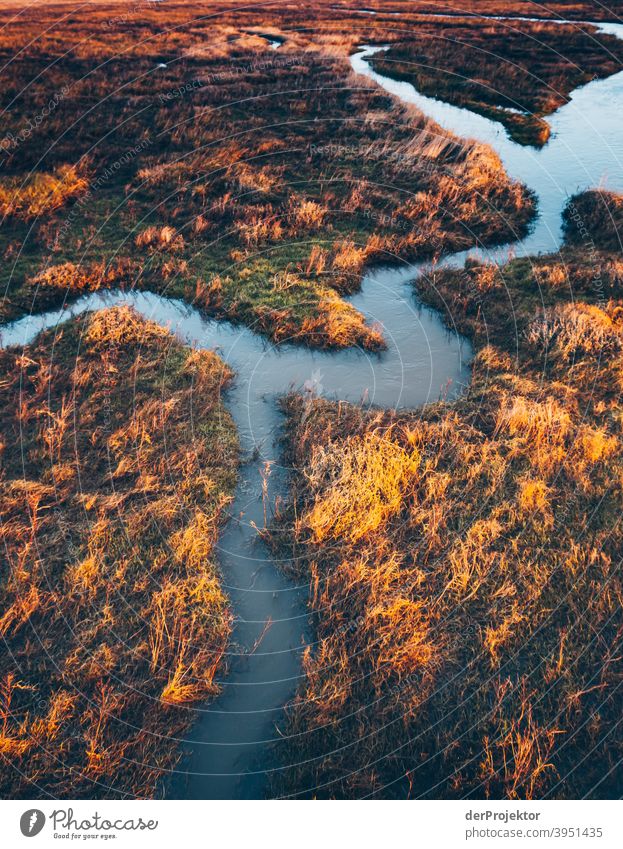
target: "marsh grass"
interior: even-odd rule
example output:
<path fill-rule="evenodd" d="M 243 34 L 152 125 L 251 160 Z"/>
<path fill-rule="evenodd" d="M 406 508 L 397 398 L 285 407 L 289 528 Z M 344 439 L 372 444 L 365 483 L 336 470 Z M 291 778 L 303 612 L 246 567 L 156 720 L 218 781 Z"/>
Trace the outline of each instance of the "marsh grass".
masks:
<path fill-rule="evenodd" d="M 295 767 L 286 770 L 279 792 L 324 795 L 485 795 L 512 798 L 579 793 L 618 759 L 619 610 L 620 376 L 615 355 L 619 350 L 621 262 L 615 255 L 599 255 L 605 300 L 594 297 L 594 262 L 571 250 L 564 268 L 556 258 L 512 262 L 503 272 L 472 264 L 463 274 L 438 273 L 421 282 L 423 298 L 449 312 L 478 348 L 472 389 L 456 406 L 434 405 L 421 415 L 381 413 L 316 401 L 304 416 L 301 399 L 287 398 L 294 508 L 273 531 L 273 543 L 294 558 L 292 569 L 309 583 L 318 643 L 305 657 L 305 683 L 290 713 Z M 365 30 L 351 13 L 313 9 L 270 7 L 270 29 L 287 33 L 279 58 L 248 28 L 262 24 L 266 10 L 225 10 L 215 23 L 212 5 L 167 4 L 167 33 L 155 8 L 138 9 L 132 26 L 99 3 L 58 23 L 59 7 L 41 5 L 0 28 L 0 55 L 11 60 L 1 80 L 7 132 L 16 136 L 53 89 L 68 92 L 27 143 L 2 148 L 4 320 L 102 287 L 142 287 L 196 301 L 206 311 L 254 326 L 273 338 L 324 346 L 380 348 L 382 340 L 339 295 L 357 289 L 365 263 L 419 257 L 518 237 L 534 214 L 533 198 L 507 177 L 497 157 L 483 146 L 460 142 L 349 73 L 348 55 L 361 39 L 384 41 L 396 23 L 372 22 Z M 179 754 L 173 740 L 189 726 L 192 702 L 215 695 L 231 620 L 212 555 L 220 518 L 234 488 L 238 451 L 232 423 L 218 399 L 231 374 L 213 354 L 188 351 L 167 333 L 124 309 L 73 322 L 22 350 L 2 352 L 0 505 L 6 561 L 2 568 L 0 630 L 6 646 L 0 674 L 0 789 L 5 797 L 153 796 Z M 60 191 L 59 175 L 89 154 L 89 185 Z M 578 751 L 595 753 L 590 765 L 572 774 Z M 519 308 L 519 325 L 508 311 L 508 289 Z M 587 303 L 570 303 L 569 280 Z M 579 532 L 600 505 L 588 535 Z M 58 61 L 69 43 L 71 61 Z"/>
<path fill-rule="evenodd" d="M 500 269 L 471 263 L 464 271 L 440 271 L 418 281 L 419 296 L 445 310 L 451 325 L 472 337 L 477 351 L 469 390 L 457 403 L 430 405 L 418 412 L 383 412 L 318 400 L 310 404 L 293 395 L 286 398 L 288 459 L 293 463 L 292 505 L 274 524 L 271 541 L 299 578 L 310 582 L 314 640 L 305 657 L 305 679 L 290 709 L 285 731 L 292 741 L 275 793 L 304 797 L 571 798 L 618 796 L 618 764 L 622 755 L 620 639 L 623 632 L 620 506 L 623 469 L 620 354 L 623 331 L 622 282 L 617 255 L 565 249 L 562 255 L 515 261 Z M 595 289 L 596 263 L 603 288 Z"/>
<path fill-rule="evenodd" d="M 583 192 L 571 198 L 563 217 L 563 225 L 566 241 L 572 245 L 583 246 L 589 249 L 593 245 L 606 251 L 621 252 L 623 235 L 623 197 L 607 190 L 593 190 Z"/>
<path fill-rule="evenodd" d="M 117 284 L 119 263 L 140 268 L 136 285 L 191 301 L 199 291 L 205 311 L 251 325 L 272 338 L 325 347 L 356 345 L 375 351 L 380 345 L 378 334 L 337 295 L 357 289 L 365 263 L 417 258 L 470 246 L 476 239 L 493 244 L 525 230 L 534 212 L 533 198 L 508 179 L 498 159 L 447 134 L 415 110 L 407 109 L 352 74 L 348 59 L 356 33 L 350 20 L 340 23 L 329 9 L 326 24 L 336 30 L 330 46 L 323 33 L 304 27 L 305 10 L 275 9 L 273 25 L 291 32 L 278 52 L 248 30 L 260 24 L 266 10 L 224 10 L 218 18 L 202 16 L 200 6 L 171 5 L 168 31 L 162 31 L 160 10 L 148 5 L 132 13 L 133 27 L 103 4 L 77 11 L 59 24 L 54 9 L 25 12 L 2 29 L 0 55 L 13 58 L 0 81 L 6 113 L 5 138 L 18 139 L 25 123 L 55 91 L 65 94 L 25 143 L 6 144 L 2 159 L 7 209 L 13 210 L 0 229 L 0 256 L 6 258 L 0 276 L 6 295 L 1 308 L 4 320 L 70 299 L 84 290 Z M 88 161 L 88 185 L 50 202 L 43 185 Z M 66 42 L 75 44 L 71 62 L 60 60 Z M 297 277 L 294 286 L 280 286 L 288 274 Z M 318 266 L 318 250 L 326 251 L 326 261 Z"/>

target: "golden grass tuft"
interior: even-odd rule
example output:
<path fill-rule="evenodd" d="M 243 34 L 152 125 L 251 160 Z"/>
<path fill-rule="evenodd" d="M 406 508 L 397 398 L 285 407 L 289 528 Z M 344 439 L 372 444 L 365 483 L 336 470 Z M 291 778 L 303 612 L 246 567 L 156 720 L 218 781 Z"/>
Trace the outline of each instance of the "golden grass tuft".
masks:
<path fill-rule="evenodd" d="M 184 239 L 182 235 L 175 230 L 172 226 L 166 225 L 159 227 L 152 225 L 141 231 L 135 238 L 135 245 L 140 248 L 146 248 L 159 251 L 179 251 L 183 249 L 184 245 Z"/>
<path fill-rule="evenodd" d="M 408 451 L 396 445 L 389 438 L 370 433 L 361 438 L 354 438 L 340 445 L 334 444 L 327 448 L 319 448 L 312 460 L 308 475 L 311 486 L 322 490 L 313 507 L 301 520 L 303 527 L 309 528 L 315 543 L 330 539 L 344 539 L 354 542 L 369 533 L 375 531 L 400 509 L 405 489 L 412 484 L 417 473 L 420 459 L 417 450 Z"/>
<path fill-rule="evenodd" d="M 88 180 L 81 170 L 73 166 L 61 166 L 51 173 L 37 172 L 25 177 L 5 177 L 0 180 L 0 215 L 27 221 L 53 212 L 84 193 L 88 187 Z"/>

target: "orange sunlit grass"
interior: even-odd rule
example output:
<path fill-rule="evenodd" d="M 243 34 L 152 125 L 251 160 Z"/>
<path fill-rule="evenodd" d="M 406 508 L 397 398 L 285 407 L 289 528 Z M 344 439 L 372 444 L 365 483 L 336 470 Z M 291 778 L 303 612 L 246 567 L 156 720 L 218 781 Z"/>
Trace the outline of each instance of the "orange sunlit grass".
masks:
<path fill-rule="evenodd" d="M 223 656 L 230 632 L 230 613 L 212 555 L 222 513 L 235 484 L 237 444 L 234 428 L 219 398 L 232 373 L 212 353 L 185 350 L 166 330 L 141 319 L 128 308 L 115 308 L 69 323 L 53 334 L 43 334 L 30 347 L 1 352 L 4 380 L 2 384 L 0 509 L 4 555 L 0 632 L 6 649 L 0 673 L 0 747 L 4 755 L 0 778 L 4 796 L 150 796 L 156 793 L 163 773 L 179 756 L 174 739 L 189 723 L 190 715 L 175 709 L 218 693 L 217 676 L 224 671 Z M 19 441 L 22 452 L 10 450 Z"/>

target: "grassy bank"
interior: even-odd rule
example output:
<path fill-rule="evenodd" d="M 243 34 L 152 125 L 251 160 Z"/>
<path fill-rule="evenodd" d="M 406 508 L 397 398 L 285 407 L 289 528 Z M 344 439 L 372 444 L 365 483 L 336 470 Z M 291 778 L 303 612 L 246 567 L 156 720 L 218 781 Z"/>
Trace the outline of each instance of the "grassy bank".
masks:
<path fill-rule="evenodd" d="M 292 558 L 292 569 L 310 584 L 316 642 L 306 655 L 305 682 L 290 710 L 287 732 L 294 736 L 288 764 L 275 788 L 281 794 L 324 797 L 539 798 L 618 798 L 622 755 L 620 635 L 623 629 L 620 512 L 623 463 L 620 354 L 623 344 L 623 269 L 618 255 L 568 249 L 560 256 L 514 261 L 502 269 L 473 265 L 460 272 L 439 272 L 418 283 L 418 291 L 474 342 L 476 352 L 470 389 L 457 403 L 428 406 L 419 412 L 379 412 L 319 401 L 312 407 L 291 396 L 286 402 L 294 506 L 274 531 L 274 546 Z"/>
<path fill-rule="evenodd" d="M 0 147 L 0 202 L 4 215 L 0 229 L 4 320 L 58 303 L 83 291 L 107 286 L 142 287 L 192 301 L 211 314 L 242 322 L 277 340 L 290 339 L 321 347 L 358 345 L 375 351 L 383 340 L 340 295 L 357 287 L 366 261 L 411 258 L 512 238 L 524 231 L 535 210 L 529 194 L 509 180 L 497 158 L 486 148 L 454 139 L 415 110 L 405 109 L 349 70 L 348 55 L 358 37 L 358 23 L 339 19 L 328 7 L 319 11 L 321 25 L 312 27 L 309 14 L 299 10 L 224 10 L 215 20 L 212 6 L 167 5 L 167 28 L 163 28 L 161 11 L 154 3 L 131 12 L 133 25 L 104 5 L 73 11 L 69 18 L 53 25 L 59 9 L 28 11 L 1 30 L 0 57 L 8 62 L 0 78 L 5 121 Z M 274 51 L 253 29 L 287 34 L 280 51 Z M 30 127 L 44 104 L 45 119 Z"/>
<path fill-rule="evenodd" d="M 3 798 L 114 798 L 152 796 L 180 754 L 174 737 L 183 734 L 194 717 L 188 706 L 218 693 L 217 678 L 224 673 L 223 656 L 230 631 L 230 615 L 212 551 L 222 513 L 235 487 L 238 446 L 235 428 L 219 397 L 232 373 L 213 353 L 189 351 L 164 330 L 122 307 L 74 320 L 56 332 L 44 332 L 29 347 L 0 352 L 3 378 L 0 388 L 0 511 L 2 518 L 3 561 L 0 570 L 0 634 L 4 645 L 0 670 L 0 792 Z"/>

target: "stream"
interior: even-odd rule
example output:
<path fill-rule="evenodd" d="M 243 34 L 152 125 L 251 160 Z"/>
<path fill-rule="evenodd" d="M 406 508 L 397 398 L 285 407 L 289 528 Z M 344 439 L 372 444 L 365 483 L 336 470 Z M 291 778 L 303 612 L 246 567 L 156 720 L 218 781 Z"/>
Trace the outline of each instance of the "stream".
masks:
<path fill-rule="evenodd" d="M 206 318 L 184 302 L 145 292 L 100 292 L 84 296 L 69 307 L 27 317 L 1 327 L 2 346 L 28 344 L 42 329 L 54 327 L 81 313 L 129 303 L 146 318 L 173 329 L 186 344 L 216 350 L 237 374 L 224 399 L 237 425 L 243 456 L 235 497 L 218 543 L 218 558 L 235 621 L 220 695 L 208 704 L 192 707 L 194 724 L 182 744 L 185 757 L 167 785 L 167 797 L 200 799 L 261 798 L 266 792 L 267 773 L 279 766 L 279 746 L 288 745 L 276 728 L 283 719 L 283 707 L 293 697 L 301 677 L 301 653 L 311 638 L 307 624 L 306 587 L 293 584 L 266 550 L 255 529 L 265 524 L 264 508 L 288 497 L 288 470 L 279 464 L 283 418 L 276 399 L 292 388 L 327 397 L 388 408 L 413 408 L 442 398 L 455 399 L 469 383 L 470 343 L 445 328 L 439 315 L 419 304 L 411 286 L 424 265 L 419 263 L 390 268 L 376 268 L 365 273 L 360 291 L 347 300 L 371 322 L 381 325 L 388 349 L 378 355 L 356 350 L 321 352 L 287 344 L 275 346 L 248 328 Z M 448 131 L 487 143 L 499 154 L 508 173 L 537 193 L 540 214 L 529 236 L 503 248 L 470 250 L 445 257 L 439 265 L 462 267 L 468 255 L 503 263 L 511 253 L 524 256 L 558 249 L 561 239 L 561 212 L 570 194 L 599 184 L 623 192 L 623 109 L 613 110 L 613 104 L 623 104 L 623 72 L 576 90 L 569 102 L 549 118 L 553 137 L 543 149 L 524 148 L 511 141 L 500 123 L 418 93 L 412 85 L 377 74 L 367 59 L 385 47 L 364 46 L 351 57 L 351 67 L 405 102 L 414 104 Z M 623 39 L 623 25 L 607 24 L 608 30 Z M 270 464 L 270 475 L 264 476 L 265 464 Z"/>

